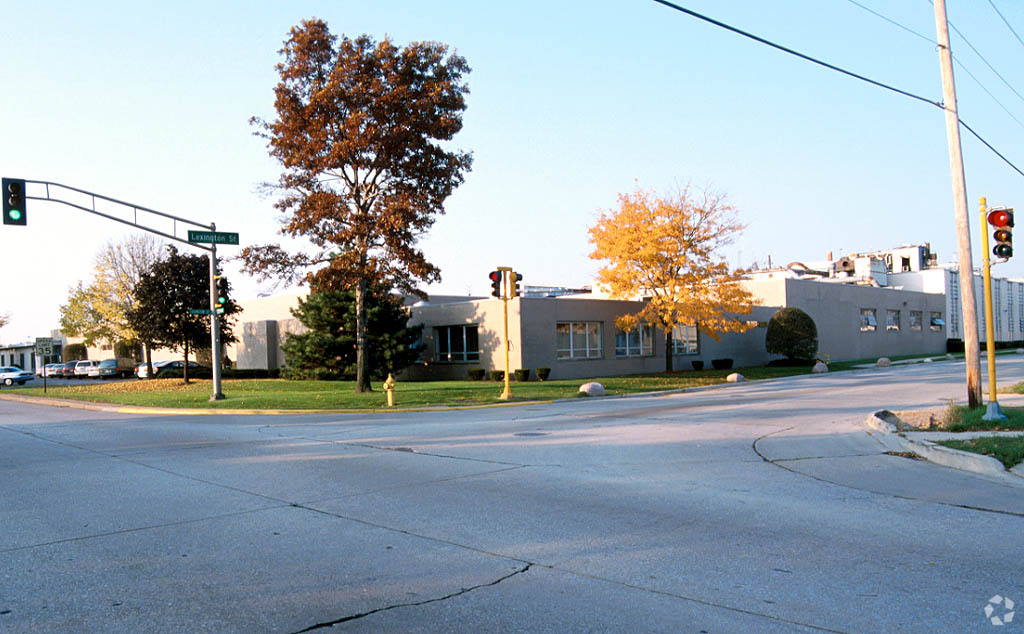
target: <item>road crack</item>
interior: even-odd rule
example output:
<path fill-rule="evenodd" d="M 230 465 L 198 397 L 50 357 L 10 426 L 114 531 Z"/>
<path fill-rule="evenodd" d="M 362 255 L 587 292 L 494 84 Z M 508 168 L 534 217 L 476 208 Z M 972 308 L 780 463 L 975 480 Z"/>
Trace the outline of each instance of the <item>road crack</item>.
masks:
<path fill-rule="evenodd" d="M 325 628 L 330 628 L 339 624 L 359 619 L 393 609 L 407 607 L 416 607 L 449 600 L 482 588 L 495 586 L 513 577 L 527 572 L 534 564 L 528 563 L 522 568 L 501 577 L 494 581 L 465 588 L 453 593 L 440 597 L 417 602 L 402 603 L 391 605 L 325 622 L 312 625 L 293 634 L 299 634 Z"/>

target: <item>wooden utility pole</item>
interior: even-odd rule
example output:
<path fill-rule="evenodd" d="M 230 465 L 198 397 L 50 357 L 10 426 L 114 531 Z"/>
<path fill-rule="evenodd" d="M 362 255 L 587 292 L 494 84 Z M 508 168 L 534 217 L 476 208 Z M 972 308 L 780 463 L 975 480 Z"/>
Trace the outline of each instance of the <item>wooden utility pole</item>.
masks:
<path fill-rule="evenodd" d="M 960 138 L 955 86 L 945 4 L 945 0 L 934 0 L 934 5 L 943 89 L 943 99 L 950 159 L 958 247 L 963 339 L 965 348 L 968 397 L 968 406 L 972 409 L 982 406 L 982 397 L 980 370 L 980 358 L 977 313 L 975 294 L 966 187 Z"/>

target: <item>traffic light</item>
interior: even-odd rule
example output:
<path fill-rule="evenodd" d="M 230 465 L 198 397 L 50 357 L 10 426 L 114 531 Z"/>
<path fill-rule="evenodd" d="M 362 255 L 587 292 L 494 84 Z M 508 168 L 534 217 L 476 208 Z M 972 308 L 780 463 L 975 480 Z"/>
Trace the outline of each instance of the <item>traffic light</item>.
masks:
<path fill-rule="evenodd" d="M 1013 255 L 1012 240 L 1012 229 L 1014 225 L 1012 209 L 997 209 L 988 213 L 987 219 L 989 224 L 994 228 L 993 238 L 996 243 L 992 251 L 994 255 L 1000 258 L 1009 258 Z"/>
<path fill-rule="evenodd" d="M 516 272 L 509 272 L 509 293 L 510 297 L 517 297 L 521 295 L 519 283 L 523 278 L 522 275 Z"/>
<path fill-rule="evenodd" d="M 3 206 L 3 224 L 8 225 L 21 225 L 23 226 L 27 224 L 27 215 L 25 203 L 25 181 L 22 179 L 16 179 L 2 178 L 2 184 Z"/>
<path fill-rule="evenodd" d="M 500 271 L 493 271 L 489 273 L 489 278 L 491 281 L 492 290 L 491 295 L 497 298 L 503 297 L 501 292 L 502 274 Z"/>
<path fill-rule="evenodd" d="M 218 275 L 215 276 L 217 296 L 216 299 L 216 309 L 218 314 L 223 313 L 228 297 L 228 280 L 224 277 Z"/>

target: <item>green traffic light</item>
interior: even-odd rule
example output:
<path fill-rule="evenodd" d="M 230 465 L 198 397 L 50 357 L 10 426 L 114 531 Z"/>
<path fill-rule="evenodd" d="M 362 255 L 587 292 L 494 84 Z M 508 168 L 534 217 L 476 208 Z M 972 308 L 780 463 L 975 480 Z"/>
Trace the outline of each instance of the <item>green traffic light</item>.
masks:
<path fill-rule="evenodd" d="M 21 211 L 17 209 L 11 209 L 8 213 L 10 219 L 14 221 L 18 221 L 21 219 L 22 215 Z"/>

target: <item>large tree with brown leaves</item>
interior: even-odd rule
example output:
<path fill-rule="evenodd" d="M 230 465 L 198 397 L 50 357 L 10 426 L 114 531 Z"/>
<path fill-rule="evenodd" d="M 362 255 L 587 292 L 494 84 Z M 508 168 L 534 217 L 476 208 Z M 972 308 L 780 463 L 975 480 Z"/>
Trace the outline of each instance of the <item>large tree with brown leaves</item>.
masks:
<path fill-rule="evenodd" d="M 369 391 L 369 374 L 366 364 L 366 295 L 371 285 L 383 285 L 423 295 L 415 286 L 440 280 L 440 273 L 416 247 L 416 241 L 444 211 L 443 204 L 471 168 L 471 154 L 443 147 L 461 128 L 467 87 L 461 78 L 470 70 L 465 60 L 437 42 L 414 42 L 400 49 L 387 39 L 378 43 L 365 34 L 353 39 L 332 35 L 325 22 L 313 19 L 293 28 L 281 51 L 284 60 L 276 66 L 280 80 L 275 89 L 277 118 L 269 122 L 255 117 L 252 122 L 268 141 L 269 152 L 285 169 L 273 187 L 280 195 L 274 206 L 285 215 L 281 234 L 309 239 L 310 251 L 288 252 L 279 245 L 248 246 L 239 254 L 245 270 L 266 279 L 309 283 L 315 291 L 353 290 L 356 298 L 357 391 Z"/>

